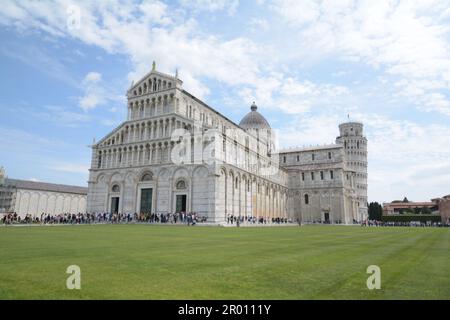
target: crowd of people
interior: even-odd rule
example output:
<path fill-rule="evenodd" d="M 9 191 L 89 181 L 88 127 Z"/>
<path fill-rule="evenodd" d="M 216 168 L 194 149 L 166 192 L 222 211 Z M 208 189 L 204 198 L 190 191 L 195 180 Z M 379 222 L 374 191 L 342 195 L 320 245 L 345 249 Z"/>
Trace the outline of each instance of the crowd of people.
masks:
<path fill-rule="evenodd" d="M 83 224 L 106 223 L 116 224 L 119 223 L 162 223 L 194 225 L 200 222 L 202 223 L 207 222 L 207 216 L 200 216 L 195 212 L 181 212 L 179 213 L 109 213 L 77 213 L 79 214 L 63 213 L 54 215 L 43 213 L 39 216 L 33 216 L 29 213 L 24 217 L 22 217 L 16 213 L 12 213 L 4 214 L 0 221 L 3 224 L 9 225 L 10 224 Z"/>
<path fill-rule="evenodd" d="M 432 221 L 424 222 L 415 221 L 403 222 L 390 222 L 374 220 L 366 220 L 361 223 L 362 226 L 375 227 L 450 227 L 450 224 L 444 224 L 440 222 L 430 222 Z"/>
<path fill-rule="evenodd" d="M 54 215 L 43 213 L 39 216 L 32 216 L 30 213 L 23 217 L 15 213 L 4 214 L 1 218 L 0 223 L 7 225 L 12 224 L 88 224 L 109 223 L 113 224 L 124 223 L 181 224 L 193 225 L 207 222 L 207 216 L 201 216 L 194 212 L 181 212 L 179 213 L 82 213 L 75 214 L 67 213 L 63 213 Z M 247 215 L 239 215 L 229 214 L 225 216 L 227 225 L 257 225 L 299 223 L 288 218 L 276 217 L 268 218 L 262 216 L 258 217 Z M 440 222 L 419 222 L 415 221 L 407 222 L 386 222 L 374 220 L 366 220 L 361 222 L 361 226 L 374 227 L 404 226 L 405 227 L 450 227 L 450 224 L 443 224 Z M 327 224 L 322 221 L 316 221 L 310 222 L 302 220 L 301 224 Z M 340 224 L 341 220 L 334 223 Z M 353 221 L 354 225 L 358 222 Z"/>
<path fill-rule="evenodd" d="M 226 220 L 227 224 L 231 225 L 250 224 L 285 224 L 294 222 L 291 219 L 279 217 L 274 217 L 270 218 L 261 216 L 257 217 L 249 215 L 243 215 L 237 216 L 233 214 L 229 214 L 226 216 Z"/>

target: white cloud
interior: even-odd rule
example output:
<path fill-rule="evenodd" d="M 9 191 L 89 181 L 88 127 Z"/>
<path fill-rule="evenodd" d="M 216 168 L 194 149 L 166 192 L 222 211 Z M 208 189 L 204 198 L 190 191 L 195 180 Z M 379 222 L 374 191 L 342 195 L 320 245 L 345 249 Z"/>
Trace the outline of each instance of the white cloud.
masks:
<path fill-rule="evenodd" d="M 97 72 L 89 72 L 85 77 L 84 81 L 86 84 L 90 84 L 99 82 L 102 78 L 101 74 Z"/>
<path fill-rule="evenodd" d="M 199 11 L 207 11 L 211 12 L 220 11 L 225 11 L 231 15 L 235 14 L 237 9 L 239 5 L 239 0 L 180 0 L 180 4 L 184 7 L 190 10 Z"/>
<path fill-rule="evenodd" d="M 229 85 L 250 84 L 260 77 L 259 60 L 257 53 L 261 51 L 256 44 L 246 38 L 239 38 L 224 40 L 201 32 L 195 20 L 177 15 L 176 10 L 168 10 L 166 5 L 158 1 L 154 1 L 140 5 L 126 1 L 109 2 L 75 3 L 81 10 L 80 29 L 67 29 L 66 24 L 67 15 L 66 10 L 71 1 L 54 2 L 50 1 L 42 1 L 29 7 L 27 2 L 20 1 L 8 5 L 8 9 L 0 14 L 0 25 L 17 26 L 32 33 L 37 30 L 59 37 L 71 37 L 82 41 L 87 44 L 99 46 L 110 53 L 124 54 L 129 57 L 134 69 L 129 75 L 129 81 L 138 79 L 150 70 L 152 61 L 156 59 L 159 71 L 174 72 L 178 67 L 186 88 L 199 97 L 204 97 L 210 92 L 204 82 L 209 79 L 214 79 Z M 199 1 L 194 3 L 209 10 L 231 10 L 238 5 L 238 1 Z M 81 100 L 81 107 L 87 110 L 102 103 L 98 94 L 88 92 Z M 23 14 L 15 14 L 18 10 Z"/>
<path fill-rule="evenodd" d="M 85 164 L 69 163 L 59 163 L 61 164 L 57 164 L 50 166 L 49 165 L 49 169 L 57 171 L 60 171 L 70 173 L 76 173 L 87 174 L 89 169 L 89 166 Z"/>
<path fill-rule="evenodd" d="M 100 120 L 100 122 L 101 124 L 109 127 L 113 127 L 119 125 L 120 123 L 121 122 L 116 120 L 110 119 L 104 119 L 106 118 Z"/>
<path fill-rule="evenodd" d="M 105 91 L 102 86 L 98 85 L 101 80 L 101 74 L 97 72 L 89 72 L 85 77 L 82 83 L 84 88 L 85 92 L 84 96 L 79 99 L 79 104 L 82 109 L 86 111 L 90 109 L 94 108 L 101 104 L 103 104 L 106 100 L 106 95 Z"/>
<path fill-rule="evenodd" d="M 47 76 L 63 82 L 73 87 L 78 87 L 79 85 L 74 77 L 71 76 L 64 63 L 55 58 L 53 55 L 43 48 L 30 44 L 7 42 L 0 43 L 0 54 L 19 61 L 24 64 L 29 66 Z M 2 20 L 0 16 L 0 26 Z M 1 17 L 1 10 L 0 15 Z"/>
<path fill-rule="evenodd" d="M 314 109 L 325 107 L 330 108 L 338 107 L 345 99 L 350 94 L 350 90 L 344 86 L 325 83 L 314 83 L 308 80 L 298 81 L 300 80 L 290 77 L 284 78 L 281 76 L 262 79 L 256 83 L 256 87 L 253 89 L 247 87 L 243 89 L 239 93 L 243 100 L 248 101 L 255 101 L 266 108 L 271 109 L 280 110 L 288 114 L 295 114 L 304 113 Z"/>
<path fill-rule="evenodd" d="M 254 18 L 256 17 L 252 18 L 251 18 L 248 23 L 249 27 L 253 30 L 257 30 L 266 31 L 270 29 L 270 25 L 268 21 L 266 19 L 258 18 Z"/>
<path fill-rule="evenodd" d="M 67 127 L 78 127 L 80 124 L 89 122 L 92 119 L 89 115 L 68 110 L 68 109 L 58 106 L 45 106 L 42 111 L 26 111 L 30 112 L 39 118 L 45 121 L 51 122 L 57 125 Z"/>
<path fill-rule="evenodd" d="M 124 102 L 124 97 L 116 95 L 110 91 L 105 89 L 102 83 L 102 76 L 100 73 L 92 71 L 92 72 L 87 73 L 82 82 L 82 87 L 84 91 L 84 95 L 78 99 L 79 101 L 79 106 L 85 111 L 92 109 L 111 101 L 116 102 Z M 80 119 L 80 115 L 79 115 L 75 118 Z"/>
<path fill-rule="evenodd" d="M 385 116 L 355 112 L 352 116 L 353 120 L 364 122 L 365 135 L 368 139 L 368 156 L 369 168 L 368 172 L 369 186 L 369 201 L 389 201 L 406 196 L 411 199 L 426 201 L 434 197 L 442 196 L 444 191 L 447 195 L 450 181 L 450 127 L 442 125 L 428 124 L 421 125 L 410 121 L 402 120 L 394 120 Z M 339 135 L 338 124 L 346 120 L 336 114 L 324 113 L 316 115 L 305 115 L 296 117 L 276 134 L 281 140 L 281 147 L 306 147 L 334 143 L 335 137 Z"/>
<path fill-rule="evenodd" d="M 428 1 L 394 1 L 390 0 L 376 1 L 367 0 L 361 1 L 352 1 L 274 0 L 271 6 L 294 30 L 291 41 L 296 41 L 309 48 L 308 53 L 316 56 L 333 55 L 349 61 L 359 61 L 371 66 L 376 70 L 381 69 L 387 75 L 392 76 L 392 82 L 398 82 L 398 78 L 416 82 L 415 86 L 423 92 L 416 91 L 411 97 L 411 101 L 417 101 L 418 108 L 425 111 L 436 111 L 450 116 L 450 101 L 448 95 L 429 95 L 440 93 L 421 86 L 428 81 L 437 81 L 447 92 L 450 88 L 450 55 L 448 15 L 441 12 L 448 12 L 448 2 L 436 0 Z M 399 94 L 408 95 L 408 88 L 398 87 Z M 305 52 L 299 51 L 300 58 Z"/>
<path fill-rule="evenodd" d="M 281 1 L 275 1 L 272 6 L 288 23 L 296 25 L 303 25 L 315 21 L 320 15 L 320 3 L 316 1 L 310 0 L 283 0 Z"/>
<path fill-rule="evenodd" d="M 63 148 L 67 146 L 64 141 L 53 138 L 42 137 L 34 133 L 20 129 L 4 127 L 0 127 L 0 154 L 15 153 L 20 154 L 24 152 L 24 151 L 30 154 L 33 154 L 46 151 L 53 148 Z"/>

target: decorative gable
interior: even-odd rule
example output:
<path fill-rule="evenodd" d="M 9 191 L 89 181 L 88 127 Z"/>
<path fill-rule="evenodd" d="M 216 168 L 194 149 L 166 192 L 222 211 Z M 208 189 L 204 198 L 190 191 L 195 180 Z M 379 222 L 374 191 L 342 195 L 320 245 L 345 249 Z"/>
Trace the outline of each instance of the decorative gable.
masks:
<path fill-rule="evenodd" d="M 127 93 L 128 98 L 137 97 L 143 95 L 162 91 L 172 89 L 177 87 L 181 89 L 182 81 L 178 77 L 178 71 L 174 76 L 166 74 L 156 71 L 156 65 L 154 61 L 151 72 L 145 75 L 142 79 L 135 83 L 133 82 L 130 88 Z"/>

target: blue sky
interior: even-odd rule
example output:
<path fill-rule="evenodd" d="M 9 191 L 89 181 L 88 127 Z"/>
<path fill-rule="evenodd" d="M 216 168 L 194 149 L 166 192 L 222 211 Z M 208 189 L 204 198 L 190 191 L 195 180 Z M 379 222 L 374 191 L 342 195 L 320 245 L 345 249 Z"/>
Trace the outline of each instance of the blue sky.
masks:
<path fill-rule="evenodd" d="M 448 1 L 273 0 L 245 1 L 206 0 L 152 1 L 45 1 L 3 1 L 0 19 L 0 162 L 10 177 L 86 186 L 90 161 L 90 144 L 94 138 L 100 139 L 126 118 L 125 94 L 128 87 L 151 69 L 152 60 L 157 61 L 157 70 L 173 74 L 178 69 L 185 88 L 237 123 L 248 111 L 253 100 L 278 133 L 282 147 L 333 143 L 338 133 L 337 125 L 348 117 L 363 122 L 369 142 L 369 201 L 388 201 L 406 196 L 414 200 L 425 200 L 450 193 L 450 8 Z"/>

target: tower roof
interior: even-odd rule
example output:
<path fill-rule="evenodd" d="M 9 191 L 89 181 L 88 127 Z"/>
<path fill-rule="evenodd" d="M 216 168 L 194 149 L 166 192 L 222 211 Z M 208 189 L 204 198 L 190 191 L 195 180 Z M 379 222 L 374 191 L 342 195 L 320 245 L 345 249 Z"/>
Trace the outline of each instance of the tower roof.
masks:
<path fill-rule="evenodd" d="M 239 126 L 240 126 L 245 129 L 271 129 L 271 128 L 267 120 L 257 111 L 257 107 L 254 101 L 251 107 L 251 111 L 240 121 Z"/>

